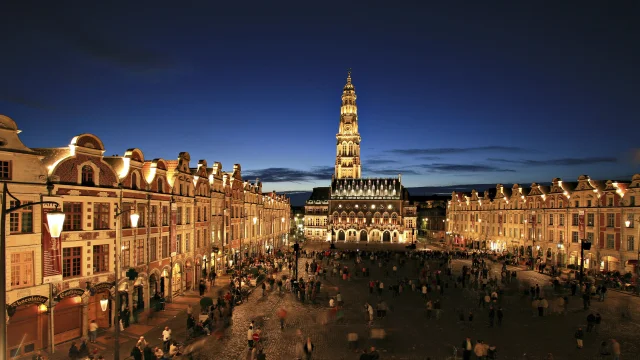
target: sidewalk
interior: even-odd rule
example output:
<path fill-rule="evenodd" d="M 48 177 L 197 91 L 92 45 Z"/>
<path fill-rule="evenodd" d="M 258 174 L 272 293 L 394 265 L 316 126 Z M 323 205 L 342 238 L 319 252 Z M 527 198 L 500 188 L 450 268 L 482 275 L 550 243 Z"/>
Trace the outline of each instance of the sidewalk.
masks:
<path fill-rule="evenodd" d="M 140 336 L 144 336 L 146 340 L 152 348 L 162 344 L 161 337 L 165 326 L 169 326 L 172 331 L 172 339 L 183 342 L 186 340 L 186 312 L 188 305 L 191 305 L 193 314 L 200 314 L 200 297 L 198 291 L 186 291 L 183 295 L 177 297 L 170 303 L 166 303 L 165 311 L 153 312 L 152 316 L 130 326 L 120 333 L 119 341 L 120 345 L 119 353 L 122 360 L 129 358 L 132 349 L 137 342 Z M 99 332 L 95 344 L 88 343 L 91 354 L 95 349 L 97 355 L 102 355 L 107 359 L 114 359 L 115 329 L 111 328 Z M 223 275 L 216 278 L 216 285 L 208 290 L 204 295 L 216 299 L 220 290 L 227 291 L 230 279 L 230 275 Z M 52 360 L 67 360 L 71 341 L 56 345 L 54 354 L 42 353 L 46 358 Z M 76 339 L 76 345 L 80 345 L 82 339 Z"/>

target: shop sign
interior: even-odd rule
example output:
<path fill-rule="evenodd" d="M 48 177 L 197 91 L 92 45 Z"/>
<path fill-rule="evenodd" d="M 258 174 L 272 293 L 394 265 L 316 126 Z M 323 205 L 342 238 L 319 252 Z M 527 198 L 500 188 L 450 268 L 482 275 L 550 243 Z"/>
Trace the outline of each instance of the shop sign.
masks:
<path fill-rule="evenodd" d="M 97 293 L 105 290 L 109 290 L 116 285 L 115 284 L 114 282 L 102 282 L 95 285 L 91 288 L 92 292 Z"/>
<path fill-rule="evenodd" d="M 59 301 L 66 298 L 76 296 L 81 296 L 84 294 L 85 290 L 80 288 L 70 288 L 72 289 L 68 289 L 61 292 L 56 296 L 56 300 Z"/>
<path fill-rule="evenodd" d="M 48 299 L 46 296 L 36 295 L 32 295 L 20 299 L 7 306 L 7 312 L 10 317 L 14 315 L 16 311 L 17 307 L 24 305 L 36 304 L 40 305 L 46 303 Z"/>

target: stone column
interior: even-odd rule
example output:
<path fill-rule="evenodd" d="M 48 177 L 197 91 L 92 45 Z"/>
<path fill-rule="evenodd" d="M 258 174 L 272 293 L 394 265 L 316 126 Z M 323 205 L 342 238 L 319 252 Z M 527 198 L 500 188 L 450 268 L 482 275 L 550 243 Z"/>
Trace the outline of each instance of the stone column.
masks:
<path fill-rule="evenodd" d="M 133 324 L 133 297 L 134 285 L 133 287 L 134 282 L 127 279 L 128 283 L 128 287 L 127 291 L 128 297 L 129 320 L 129 324 Z"/>
<path fill-rule="evenodd" d="M 85 292 L 85 295 L 82 296 L 82 337 L 84 338 L 88 337 L 88 329 L 89 323 L 88 318 L 89 316 L 88 307 L 90 295 L 89 297 L 88 292 Z"/>

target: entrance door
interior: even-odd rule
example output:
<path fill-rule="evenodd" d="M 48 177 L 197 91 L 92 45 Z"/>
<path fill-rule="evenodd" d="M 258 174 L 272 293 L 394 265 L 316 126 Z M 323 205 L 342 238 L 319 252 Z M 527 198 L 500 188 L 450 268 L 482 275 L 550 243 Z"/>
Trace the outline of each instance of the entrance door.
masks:
<path fill-rule="evenodd" d="M 55 344 L 57 344 L 78 338 L 82 335 L 82 304 L 75 299 L 78 297 L 71 297 L 62 300 L 54 309 L 54 328 Z"/>
<path fill-rule="evenodd" d="M 173 269 L 172 278 L 172 286 L 173 296 L 177 296 L 180 294 L 182 286 L 182 276 L 179 264 L 175 264 Z"/>
<path fill-rule="evenodd" d="M 340 241 L 344 241 L 345 239 L 345 235 L 344 231 L 339 231 L 338 236 L 338 240 Z"/>
<path fill-rule="evenodd" d="M 17 309 L 16 313 L 11 317 L 7 327 L 7 342 L 8 354 L 3 355 L 8 359 L 18 355 L 25 355 L 40 349 L 46 346 L 46 342 L 47 332 L 42 327 L 47 328 L 46 324 L 47 320 L 45 316 L 38 317 L 38 305 L 28 305 Z"/>
<path fill-rule="evenodd" d="M 383 234 L 383 242 L 390 242 L 391 238 L 390 233 L 387 231 L 386 230 Z"/>
<path fill-rule="evenodd" d="M 110 318 L 112 301 L 108 299 L 110 295 L 107 290 L 106 292 L 97 293 L 90 298 L 88 306 L 89 317 L 89 321 L 96 320 L 97 325 L 102 328 L 109 328 L 111 323 L 111 316 Z M 108 304 L 106 311 L 102 311 L 100 304 L 100 300 L 107 298 Z"/>
<path fill-rule="evenodd" d="M 362 230 L 364 231 L 361 231 L 360 236 L 360 241 L 362 241 L 366 242 L 367 240 L 367 235 L 366 231 Z"/>

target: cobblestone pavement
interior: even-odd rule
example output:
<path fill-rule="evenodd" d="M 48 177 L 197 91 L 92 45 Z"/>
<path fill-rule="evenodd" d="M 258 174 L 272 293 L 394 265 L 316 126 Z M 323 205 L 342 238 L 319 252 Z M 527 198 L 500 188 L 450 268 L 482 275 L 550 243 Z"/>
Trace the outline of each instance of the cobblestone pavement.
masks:
<path fill-rule="evenodd" d="M 357 278 L 347 282 L 332 276 L 323 281 L 322 299 L 318 304 L 300 303 L 290 294 L 267 293 L 263 298 L 258 290 L 251 296 L 248 302 L 237 307 L 234 313 L 232 325 L 222 340 L 216 340 L 212 337 L 206 338 L 195 359 L 246 359 L 249 353 L 246 338 L 249 323 L 253 319 L 263 331 L 261 342 L 268 359 L 294 359 L 294 345 L 297 340 L 296 329 L 301 329 L 304 336 L 310 336 L 317 347 L 312 359 L 358 359 L 358 353 L 348 348 L 347 334 L 354 331 L 360 335 L 359 348 L 375 345 L 380 351 L 382 359 L 452 359 L 453 347 L 459 345 L 466 336 L 497 346 L 500 359 L 541 359 L 550 351 L 556 359 L 585 359 L 596 358 L 600 341 L 615 338 L 622 344 L 623 359 L 638 353 L 640 323 L 639 298 L 610 291 L 606 301 L 602 303 L 593 300 L 591 309 L 604 317 L 598 333 L 588 333 L 585 338 L 585 349 L 576 349 L 573 335 L 578 326 L 586 327 L 586 311 L 582 311 L 582 300 L 578 297 L 571 297 L 568 315 L 553 314 L 543 317 L 533 316 L 529 298 L 522 295 L 519 284 L 539 283 L 546 297 L 552 299 L 555 295 L 550 287 L 550 278 L 545 275 L 518 269 L 518 283 L 509 287 L 501 302 L 505 315 L 502 327 L 489 328 L 487 310 L 479 308 L 475 292 L 468 289 L 455 288 L 452 282 L 442 295 L 432 294 L 433 299 L 441 298 L 443 310 L 440 320 L 427 319 L 424 302 L 420 294 L 408 291 L 395 298 L 385 289 L 382 296 L 392 308 L 386 319 L 374 321 L 373 328 L 384 328 L 387 333 L 386 339 L 378 341 L 369 340 L 370 329 L 365 320 L 365 315 L 362 309 L 365 302 L 370 301 L 375 305 L 378 295 L 369 295 L 367 285 L 369 279 Z M 334 296 L 339 288 L 345 302 L 345 320 L 340 325 L 331 320 L 327 326 L 321 321 L 328 311 L 328 296 Z M 395 278 L 367 260 L 365 264 L 371 268 L 371 279 L 384 281 L 385 285 L 394 284 Z M 288 310 L 287 326 L 281 332 L 275 312 L 281 306 Z M 398 275 L 416 279 L 416 266 L 412 261 Z M 475 313 L 473 322 L 459 322 L 458 311 Z M 621 307 L 633 307 L 632 320 L 621 320 Z M 469 261 L 455 260 L 453 264 L 456 273 Z M 300 258 L 300 274 L 304 274 L 304 264 L 308 259 Z M 432 262 L 432 269 L 438 266 Z"/>

